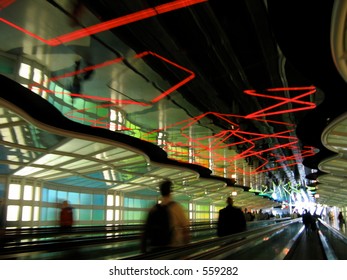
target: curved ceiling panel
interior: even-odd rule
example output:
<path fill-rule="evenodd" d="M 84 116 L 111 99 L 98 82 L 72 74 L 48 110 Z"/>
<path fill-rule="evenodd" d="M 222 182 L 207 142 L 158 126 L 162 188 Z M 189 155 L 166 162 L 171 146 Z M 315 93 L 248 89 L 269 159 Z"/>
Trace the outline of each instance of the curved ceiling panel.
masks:
<path fill-rule="evenodd" d="M 347 190 L 347 177 L 337 176 L 336 176 L 332 174 L 327 174 L 319 176 L 318 180 L 320 184 L 335 186 L 341 188 L 346 188 Z"/>
<path fill-rule="evenodd" d="M 347 111 L 346 113 L 342 114 L 333 120 L 331 122 L 326 128 L 323 132 L 321 139 L 324 146 L 330 150 L 336 153 L 347 154 Z"/>
<path fill-rule="evenodd" d="M 346 176 L 347 168 L 347 158 L 344 158 L 343 155 L 336 155 L 338 156 L 331 157 L 324 160 L 318 165 L 319 170 L 320 170 L 326 173 L 330 173 L 336 176 Z"/>
<path fill-rule="evenodd" d="M 347 113 L 345 113 L 333 120 L 330 123 L 323 132 L 321 137 L 323 145 L 328 149 L 336 153 L 336 155 L 321 161 L 319 165 L 319 169 L 324 172 L 329 173 L 318 176 L 317 180 L 319 183 L 317 187 L 317 193 L 319 193 L 319 200 L 320 202 L 332 205 L 343 206 L 346 204 L 347 194 L 347 143 Z"/>
<path fill-rule="evenodd" d="M 347 82 L 347 53 L 346 44 L 347 40 L 346 35 L 346 29 L 347 7 L 347 1 L 343 0 L 335 0 L 333 9 L 332 13 L 331 32 L 331 39 L 332 55 L 336 66 L 342 78 Z"/>
<path fill-rule="evenodd" d="M 4 175 L 33 178 L 41 181 L 84 188 L 110 189 L 125 192 L 135 192 L 145 195 L 158 195 L 159 182 L 165 179 L 171 179 L 175 185 L 175 196 L 224 204 L 226 197 L 231 195 L 232 190 L 237 190 L 239 195 L 237 202 L 240 207 L 266 208 L 278 205 L 278 203 L 268 199 L 264 199 L 235 186 L 228 186 L 224 179 L 202 177 L 198 171 L 194 170 L 195 166 L 185 167 L 170 160 L 165 163 L 155 162 L 142 150 L 151 149 L 141 146 L 141 142 L 137 142 L 139 149 L 125 143 L 129 140 L 119 133 L 78 124 L 66 119 L 53 107 L 47 102 L 27 89 L 1 76 L 2 84 L 6 84 L 11 87 L 10 97 L 3 91 L 0 97 L 0 114 L 1 124 L 0 128 L 1 144 L 0 172 Z"/>
<path fill-rule="evenodd" d="M 318 1 L 270 0 L 265 1 L 175 0 L 156 1 L 150 0 L 105 0 L 101 1 L 87 0 L 69 1 L 62 0 L 8 1 L 1 10 L 0 25 L 0 72 L 44 98 L 75 124 L 68 123 L 62 119 L 62 130 L 67 124 L 72 132 L 80 123 L 88 126 L 83 128 L 85 134 L 99 133 L 118 142 L 131 146 L 150 162 L 190 169 L 202 179 L 214 179 L 232 187 L 236 180 L 237 187 L 265 192 L 270 196 L 281 188 L 282 194 L 307 188 L 307 172 L 311 172 L 305 162 L 310 162 L 310 166 L 316 166 L 326 154 L 320 139 L 321 133 L 327 124 L 345 109 L 344 103 L 337 101 L 346 90 L 346 84 L 337 71 L 331 55 L 330 31 L 333 3 L 329 0 Z M 93 166 L 90 160 L 82 163 L 92 171 Z M 46 120 L 50 122 L 54 115 L 45 113 Z M 32 110 L 33 115 L 43 115 L 39 110 Z M 288 201 L 290 195 L 283 195 L 282 199 Z"/>

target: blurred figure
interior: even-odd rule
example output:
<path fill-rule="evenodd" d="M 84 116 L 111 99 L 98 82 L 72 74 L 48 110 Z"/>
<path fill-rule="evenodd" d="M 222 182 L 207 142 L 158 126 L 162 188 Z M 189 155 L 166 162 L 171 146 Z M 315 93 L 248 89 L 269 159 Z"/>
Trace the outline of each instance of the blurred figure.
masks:
<path fill-rule="evenodd" d="M 217 226 L 217 235 L 220 237 L 240 232 L 245 231 L 247 227 L 246 222 L 245 216 L 241 209 L 233 206 L 233 199 L 229 196 L 226 201 L 227 205 L 227 206 L 219 211 L 219 214 Z"/>
<path fill-rule="evenodd" d="M 299 214 L 297 209 L 295 209 L 292 215 L 292 218 L 295 219 L 299 217 Z"/>
<path fill-rule="evenodd" d="M 330 212 L 328 214 L 329 220 L 329 224 L 332 226 L 334 226 L 335 217 L 333 212 L 331 209 Z"/>
<path fill-rule="evenodd" d="M 318 228 L 317 223 L 318 216 L 314 213 L 315 214 L 311 215 L 311 232 L 316 232 Z"/>
<path fill-rule="evenodd" d="M 64 200 L 61 207 L 60 218 L 60 225 L 61 229 L 66 230 L 70 230 L 72 227 L 74 221 L 73 218 L 73 208 L 69 205 L 68 201 Z"/>
<path fill-rule="evenodd" d="M 184 210 L 180 204 L 172 199 L 172 181 L 164 181 L 160 186 L 160 192 L 162 197 L 162 201 L 152 207 L 149 211 L 141 241 L 141 250 L 144 254 L 148 251 L 148 247 L 150 247 L 150 251 L 155 251 L 185 245 L 190 241 L 189 221 Z"/>
<path fill-rule="evenodd" d="M 266 218 L 265 214 L 262 209 L 259 209 L 258 213 L 257 214 L 257 220 L 265 220 Z"/>
<path fill-rule="evenodd" d="M 249 209 L 245 208 L 244 211 L 244 213 L 246 221 L 253 221 L 254 219 L 254 217 L 252 213 L 250 213 L 252 212 L 247 210 Z"/>
<path fill-rule="evenodd" d="M 302 221 L 305 227 L 305 230 L 306 234 L 309 234 L 311 230 L 312 222 L 313 221 L 311 213 L 306 209 L 304 209 L 302 216 Z"/>
<path fill-rule="evenodd" d="M 338 216 L 339 230 L 343 232 L 344 230 L 345 224 L 345 220 L 341 211 L 340 211 Z"/>

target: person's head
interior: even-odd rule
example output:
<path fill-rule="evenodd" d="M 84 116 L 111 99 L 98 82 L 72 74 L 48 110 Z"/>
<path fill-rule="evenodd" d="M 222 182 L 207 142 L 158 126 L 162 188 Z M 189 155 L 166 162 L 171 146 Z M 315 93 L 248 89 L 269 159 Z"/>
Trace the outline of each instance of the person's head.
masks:
<path fill-rule="evenodd" d="M 226 201 L 227 204 L 232 206 L 233 205 L 233 201 L 232 197 L 228 197 Z"/>
<path fill-rule="evenodd" d="M 162 196 L 169 196 L 172 191 L 172 187 L 173 183 L 171 181 L 167 180 L 166 180 L 160 184 L 160 192 Z"/>

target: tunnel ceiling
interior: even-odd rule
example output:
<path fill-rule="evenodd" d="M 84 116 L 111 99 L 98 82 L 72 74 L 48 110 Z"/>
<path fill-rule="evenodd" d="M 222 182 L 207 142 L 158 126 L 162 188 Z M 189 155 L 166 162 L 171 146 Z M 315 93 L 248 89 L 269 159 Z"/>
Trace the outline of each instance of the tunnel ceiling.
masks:
<path fill-rule="evenodd" d="M 202 112 L 217 112 L 221 114 L 231 115 L 230 120 L 248 133 L 264 133 L 268 135 L 294 128 L 290 135 L 299 139 L 298 150 L 290 148 L 271 150 L 267 156 L 283 167 L 280 177 L 284 174 L 290 175 L 286 167 L 290 162 L 280 163 L 283 158 L 295 158 L 306 163 L 307 167 L 316 169 L 320 160 L 330 154 L 320 143 L 320 134 L 329 121 L 344 111 L 344 107 L 335 100 L 346 85 L 336 71 L 330 51 L 330 25 L 332 5 L 331 1 L 323 1 L 318 4 L 314 1 L 303 3 L 296 1 L 223 1 L 197 1 L 187 8 L 159 14 L 144 21 L 139 21 L 111 30 L 137 52 L 148 49 L 182 65 L 195 73 L 195 78 L 180 89 L 183 98 Z M 140 10 L 159 7 L 158 1 L 94 1 L 83 1 L 89 9 L 104 22 Z M 257 151 L 270 149 L 274 145 L 288 144 L 288 139 L 269 137 L 256 142 L 255 155 L 250 157 L 250 162 L 257 162 L 258 166 L 264 162 Z M 173 72 L 160 62 L 149 58 L 147 62 L 155 70 L 174 84 L 183 79 L 185 74 L 180 71 Z M 211 131 L 215 129 L 230 130 L 230 122 L 214 114 L 207 115 L 213 125 Z M 300 164 L 292 169 L 296 175 L 300 174 Z M 247 143 L 237 148 L 242 151 L 251 147 Z M 316 90 L 309 95 L 312 86 Z M 162 1 L 162 5 L 173 1 Z M 299 149 L 300 157 L 295 154 Z M 278 99 L 270 98 L 276 95 Z M 278 105 L 281 100 L 283 105 Z M 312 152 L 307 151 L 312 147 Z"/>
<path fill-rule="evenodd" d="M 330 31 L 333 1 L 269 1 L 167 0 L 163 1 L 119 0 L 50 1 L 11 1 L 2 7 L 1 25 L 4 31 L 0 36 L 3 43 L 2 51 L 11 55 L 22 56 L 44 66 L 50 73 L 49 81 L 57 83 L 63 88 L 78 75 L 85 77 L 82 88 L 74 92 L 72 87 L 69 102 L 57 105 L 67 118 L 90 125 L 109 128 L 104 116 L 97 115 L 96 111 L 116 108 L 122 111 L 135 128 L 124 127 L 118 128 L 117 132 L 137 137 L 139 128 L 146 133 L 144 140 L 157 143 L 158 134 L 166 135 L 161 147 L 168 156 L 183 164 L 187 164 L 187 155 L 194 149 L 194 157 L 200 160 L 188 162 L 205 178 L 211 174 L 203 168 L 210 169 L 213 175 L 227 179 L 235 172 L 239 177 L 236 184 L 244 188 L 244 177 L 264 175 L 264 181 L 253 181 L 254 185 L 284 182 L 301 183 L 312 169 L 317 169 L 320 161 L 332 153 L 323 146 L 320 140 L 323 130 L 329 122 L 345 111 L 345 104 L 339 101 L 346 89 L 346 84 L 337 72 L 330 48 Z M 162 155 L 151 154 L 154 160 L 162 161 Z M 52 91 L 45 92 L 57 96 L 62 92 Z M 78 107 L 83 102 L 88 103 L 89 108 Z M 40 14 L 40 18 L 35 18 L 32 14 Z"/>

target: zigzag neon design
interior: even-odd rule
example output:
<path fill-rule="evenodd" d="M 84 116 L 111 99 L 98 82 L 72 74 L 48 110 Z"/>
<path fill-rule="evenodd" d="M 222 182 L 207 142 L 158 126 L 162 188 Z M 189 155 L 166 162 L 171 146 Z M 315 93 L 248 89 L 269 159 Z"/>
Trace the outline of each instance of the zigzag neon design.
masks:
<path fill-rule="evenodd" d="M 245 118 L 265 117 L 265 116 L 281 114 L 299 111 L 304 110 L 313 109 L 317 106 L 313 103 L 299 100 L 299 99 L 310 95 L 316 92 L 316 88 L 312 86 L 308 87 L 304 87 L 278 88 L 267 89 L 266 91 L 271 93 L 281 91 L 307 91 L 302 94 L 293 98 L 288 98 L 266 94 L 257 93 L 255 90 L 246 90 L 244 91 L 246 94 L 258 97 L 265 98 L 282 101 L 276 104 L 263 109 L 245 116 Z M 266 112 L 289 103 L 293 103 L 302 105 L 304 106 L 294 109 L 279 110 L 274 112 L 264 113 Z"/>

